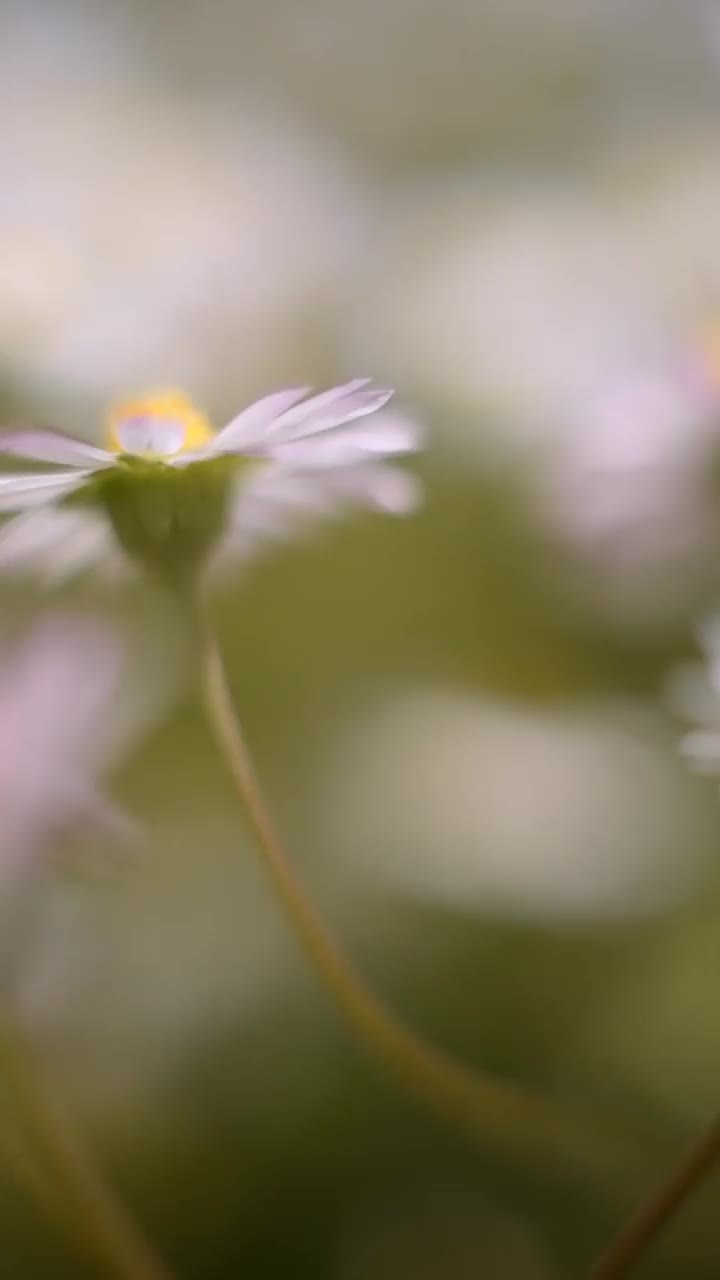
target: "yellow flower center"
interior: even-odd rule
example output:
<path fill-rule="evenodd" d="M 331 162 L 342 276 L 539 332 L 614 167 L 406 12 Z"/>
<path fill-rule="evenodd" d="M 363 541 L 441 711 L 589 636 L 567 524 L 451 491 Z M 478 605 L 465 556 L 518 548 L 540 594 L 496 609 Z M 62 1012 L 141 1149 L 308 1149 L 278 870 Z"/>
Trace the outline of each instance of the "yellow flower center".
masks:
<path fill-rule="evenodd" d="M 124 424 L 143 421 L 161 426 L 164 422 L 182 428 L 183 432 L 181 443 L 172 453 L 194 450 L 206 444 L 214 435 L 214 430 L 207 416 L 195 406 L 188 396 L 177 390 L 170 389 L 151 393 L 145 396 L 120 403 L 111 409 L 107 426 L 107 447 L 116 452 L 126 452 L 120 433 Z"/>

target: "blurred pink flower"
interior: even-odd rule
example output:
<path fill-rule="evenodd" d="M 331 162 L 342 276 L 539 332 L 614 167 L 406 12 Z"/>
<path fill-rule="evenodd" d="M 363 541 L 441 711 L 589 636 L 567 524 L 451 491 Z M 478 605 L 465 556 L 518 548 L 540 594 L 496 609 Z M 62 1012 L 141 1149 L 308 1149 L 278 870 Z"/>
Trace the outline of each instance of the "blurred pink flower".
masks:
<path fill-rule="evenodd" d="M 114 632 L 96 620 L 54 616 L 38 622 L 26 637 L 0 651 L 0 879 L 21 870 L 30 856 L 41 852 L 79 823 L 120 837 L 133 833 L 133 824 L 96 788 L 97 775 L 109 764 L 112 753 L 111 708 L 119 692 L 123 656 Z"/>
<path fill-rule="evenodd" d="M 720 514 L 715 473 L 720 456 L 720 375 L 716 337 L 703 334 L 694 346 L 630 366 L 578 408 L 575 425 L 558 450 L 542 485 L 543 502 L 550 526 L 587 562 L 612 578 L 616 585 L 629 587 L 636 603 L 650 595 L 664 595 L 701 573 L 720 536 Z"/>
<path fill-rule="evenodd" d="M 116 559 L 120 544 L 115 541 L 107 502 L 108 478 L 119 473 L 141 502 L 155 503 L 157 490 L 147 487 L 165 472 L 182 470 L 189 479 L 183 493 L 173 488 L 169 513 L 149 514 L 155 540 L 164 539 L 171 554 L 171 539 L 185 518 L 183 508 L 195 477 L 214 475 L 222 458 L 230 484 L 229 500 L 217 512 L 207 511 L 207 490 L 199 489 L 194 506 L 205 503 L 205 511 L 189 513 L 195 529 L 201 522 L 213 533 L 211 550 L 242 557 L 264 541 L 282 538 L 309 519 L 340 515 L 346 507 L 368 508 L 399 514 L 412 509 L 419 494 L 415 477 L 387 464 L 387 459 L 414 451 L 420 443 L 417 425 L 398 413 L 382 412 L 393 391 L 369 386 L 369 379 L 356 379 L 309 398 L 306 386 L 272 393 L 248 407 L 217 433 L 204 415 L 180 392 L 159 392 L 121 406 L 112 414 L 106 449 L 49 431 L 26 431 L 0 436 L 0 452 L 65 467 L 52 473 L 11 475 L 0 478 L 0 511 L 22 513 L 0 532 L 0 566 L 22 568 L 35 562 L 55 564 L 57 575 L 77 572 L 96 563 Z M 84 490 L 91 502 L 65 504 L 70 497 Z"/>

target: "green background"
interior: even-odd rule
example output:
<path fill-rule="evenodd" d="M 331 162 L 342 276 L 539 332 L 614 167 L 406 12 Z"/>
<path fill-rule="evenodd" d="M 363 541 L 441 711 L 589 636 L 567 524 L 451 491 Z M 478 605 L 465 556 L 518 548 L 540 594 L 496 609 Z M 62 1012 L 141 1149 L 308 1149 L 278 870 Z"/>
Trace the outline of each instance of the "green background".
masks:
<path fill-rule="evenodd" d="M 273 552 L 217 586 L 213 602 L 241 715 L 299 875 L 367 977 L 415 1026 L 465 1060 L 606 1115 L 639 1151 L 637 1167 L 619 1155 L 581 1176 L 539 1149 L 492 1151 L 425 1114 L 357 1046 L 307 967 L 258 864 L 196 702 L 194 656 L 163 601 L 142 586 L 119 595 L 91 581 L 40 596 L 36 583 L 1 586 L 3 613 L 19 625 L 49 606 L 109 614 L 134 637 L 126 697 L 146 702 L 148 723 L 117 760 L 112 793 L 145 826 L 146 847 L 127 861 L 85 839 L 73 866 L 57 877 L 26 943 L 20 991 L 48 1062 L 108 1169 L 180 1276 L 549 1280 L 577 1275 L 717 1107 L 720 1051 L 717 992 L 720 816 L 713 782 L 689 777 L 675 747 L 683 727 L 663 697 L 669 669 L 694 652 L 693 626 L 715 602 L 714 540 L 683 560 L 662 516 L 647 519 L 648 565 L 634 556 L 641 514 L 597 553 L 558 533 L 554 521 L 573 473 L 546 499 L 560 428 L 583 427 L 583 386 L 598 330 L 598 384 L 612 356 L 670 347 L 681 359 L 689 327 L 714 311 L 720 183 L 715 183 L 720 41 L 713 5 L 418 1 L 145 4 L 1 6 L 4 140 L 0 145 L 0 392 L 5 420 L 49 423 L 93 437 L 106 402 L 152 384 L 183 384 L 222 422 L 256 394 L 301 379 L 321 386 L 365 372 L 390 383 L 427 428 L 424 509 L 408 521 L 358 517 Z M 16 1191 L 10 1168 L 3 1173 L 0 1224 L 5 1275 L 81 1276 L 81 1261 Z M 717 1194 L 709 1185 L 664 1237 L 645 1273 L 711 1280 L 720 1265 Z"/>

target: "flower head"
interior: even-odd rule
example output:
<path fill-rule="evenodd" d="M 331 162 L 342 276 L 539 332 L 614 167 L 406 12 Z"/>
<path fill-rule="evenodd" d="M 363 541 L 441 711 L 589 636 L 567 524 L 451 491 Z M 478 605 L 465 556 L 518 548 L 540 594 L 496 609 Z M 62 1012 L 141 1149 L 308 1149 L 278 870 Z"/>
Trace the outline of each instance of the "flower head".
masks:
<path fill-rule="evenodd" d="M 132 826 L 96 788 L 97 773 L 109 764 L 112 753 L 112 735 L 108 733 L 110 704 L 119 691 L 123 656 L 114 633 L 97 621 L 56 617 L 39 622 L 26 638 L 0 652 L 0 879 L 26 866 L 28 858 L 78 823 L 125 835 Z"/>
<path fill-rule="evenodd" d="M 667 342 L 662 348 L 633 356 L 573 410 L 572 427 L 550 453 L 540 480 L 539 495 L 548 527 L 567 546 L 578 565 L 594 570 L 587 578 L 593 589 L 611 588 L 616 604 L 622 601 L 633 611 L 677 610 L 712 572 L 720 528 L 718 485 L 720 453 L 720 340 L 716 331 L 700 332 L 681 345 Z"/>
<path fill-rule="evenodd" d="M 300 519 L 339 514 L 347 505 L 403 513 L 413 506 L 418 492 L 412 476 L 386 464 L 386 459 L 418 448 L 418 428 L 406 418 L 383 410 L 393 392 L 370 386 L 368 379 L 357 379 L 309 398 L 307 387 L 279 391 L 256 401 L 217 433 L 203 413 L 179 391 L 160 391 L 120 405 L 111 412 L 104 449 L 51 431 L 24 431 L 0 436 L 0 452 L 64 468 L 57 471 L 0 477 L 0 511 L 20 513 L 0 531 L 0 565 L 23 567 L 39 559 L 55 577 L 76 572 L 110 557 L 117 561 L 118 544 L 130 558 L 173 578 L 186 578 L 218 553 L 244 554 L 262 541 L 284 536 Z"/>

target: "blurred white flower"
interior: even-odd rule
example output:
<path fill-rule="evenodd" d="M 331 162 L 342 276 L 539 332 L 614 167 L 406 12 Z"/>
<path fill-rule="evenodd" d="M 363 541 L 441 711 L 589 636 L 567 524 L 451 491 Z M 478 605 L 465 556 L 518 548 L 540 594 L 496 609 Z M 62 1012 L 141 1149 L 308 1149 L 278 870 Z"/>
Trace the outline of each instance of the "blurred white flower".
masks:
<path fill-rule="evenodd" d="M 635 610 L 671 606 L 685 599 L 712 567 L 720 537 L 720 386 L 715 334 L 708 334 L 620 369 L 605 384 L 576 404 L 576 428 L 549 453 L 536 490 L 545 522 L 554 535 L 559 535 L 583 568 L 593 567 L 595 588 L 602 581 Z"/>
<path fill-rule="evenodd" d="M 366 282 L 349 319 L 348 348 L 355 359 L 381 369 L 385 351 L 392 350 L 395 375 L 422 397 L 441 406 L 446 444 L 470 462 L 485 463 L 489 451 L 521 451 L 542 469 L 544 447 L 586 430 L 578 410 L 612 372 L 629 365 L 637 371 L 675 343 L 676 349 L 716 311 L 720 287 L 716 232 L 720 197 L 720 172 L 714 135 L 690 127 L 639 133 L 617 144 L 596 149 L 577 175 L 466 173 L 442 184 L 426 181 L 398 189 L 387 202 L 364 275 Z"/>
<path fill-rule="evenodd" d="M 385 251 L 376 255 L 370 286 L 363 290 L 350 322 L 349 347 L 355 357 L 382 368 L 383 353 L 390 349 L 402 379 L 428 399 L 442 405 L 447 444 L 468 460 L 483 463 L 489 451 L 514 449 L 555 436 L 567 421 L 567 409 L 598 376 L 598 371 L 658 321 L 636 270 L 634 252 L 599 193 L 562 185 L 516 182 L 500 185 L 468 175 L 440 189 L 430 184 L 404 192 L 386 212 L 383 228 Z"/>
<path fill-rule="evenodd" d="M 702 624 L 697 632 L 703 656 L 703 661 L 679 665 L 671 674 L 667 683 L 667 700 L 672 710 L 694 727 L 683 736 L 680 745 L 681 752 L 690 765 L 700 773 L 720 776 L 720 617 L 714 617 Z"/>
<path fill-rule="evenodd" d="M 119 547 L 152 568 L 174 575 L 189 574 L 212 554 L 242 557 L 265 541 L 284 537 L 296 524 L 336 514 L 354 506 L 401 514 L 413 508 L 419 493 L 413 476 L 387 465 L 385 459 L 416 450 L 420 437 L 416 425 L 398 413 L 380 413 L 369 422 L 358 422 L 384 408 L 393 391 L 369 387 L 369 379 L 357 379 L 306 399 L 308 387 L 277 391 L 252 404 L 216 434 L 205 416 L 180 392 L 162 392 L 120 405 L 111 417 L 106 449 L 50 431 L 24 431 L 0 435 L 0 453 L 66 467 L 54 472 L 0 477 L 0 511 L 22 513 L 0 531 L 0 566 L 22 569 L 34 563 L 66 574 L 118 556 Z"/>
<path fill-rule="evenodd" d="M 108 67 L 108 76 L 99 75 L 91 55 L 79 70 L 56 54 L 51 71 L 34 50 L 0 49 L 0 111 L 5 122 L 0 141 L 0 368 L 40 411 L 62 399 L 70 411 L 98 404 L 118 385 L 141 385 L 154 376 L 174 383 L 181 371 L 205 396 L 238 383 L 238 359 L 249 390 L 314 357 L 313 343 L 331 322 L 364 230 L 363 202 L 351 169 L 339 151 L 264 100 L 175 93 L 127 49 L 127 68 Z"/>
<path fill-rule="evenodd" d="M 31 632 L 11 646 L 3 646 L 0 663 L 0 883 L 4 883 L 28 866 L 28 856 L 41 852 L 78 824 L 123 837 L 133 835 L 134 825 L 98 790 L 97 777 L 111 762 L 114 752 L 113 704 L 122 694 L 123 655 L 113 630 L 95 620 L 51 617 L 37 623 Z"/>
<path fill-rule="evenodd" d="M 687 892 L 705 863 L 706 851 L 692 783 L 677 766 L 672 743 L 658 718 L 633 705 L 541 709 L 481 700 L 467 693 L 441 689 L 413 691 L 367 707 L 331 745 L 317 795 L 318 838 L 347 856 L 354 876 L 367 875 L 404 895 L 461 909 L 542 920 L 591 920 L 642 916 L 663 909 Z"/>

